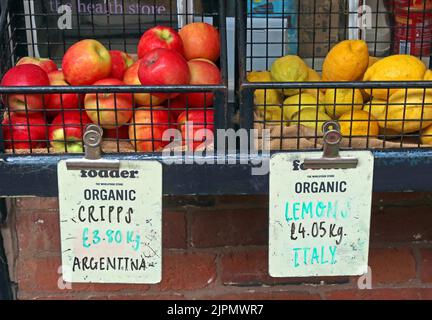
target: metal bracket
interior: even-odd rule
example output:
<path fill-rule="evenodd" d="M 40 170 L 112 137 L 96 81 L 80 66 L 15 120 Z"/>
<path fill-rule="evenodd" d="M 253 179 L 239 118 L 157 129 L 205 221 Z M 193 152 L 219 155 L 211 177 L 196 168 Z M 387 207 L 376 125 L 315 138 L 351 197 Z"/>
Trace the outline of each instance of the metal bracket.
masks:
<path fill-rule="evenodd" d="M 323 151 L 323 156 L 320 158 L 311 158 L 305 159 L 304 164 L 304 169 L 343 169 L 356 168 L 358 164 L 358 159 L 345 157 L 340 157 L 339 153 L 340 147 L 340 143 L 342 139 L 342 135 L 340 132 L 340 126 L 337 122 L 333 121 L 329 121 L 323 124 L 323 130 L 324 134 L 323 138 L 324 142 Z"/>
<path fill-rule="evenodd" d="M 97 125 L 93 124 L 89 124 L 86 128 L 83 138 L 85 153 L 85 157 L 82 159 L 70 159 L 66 161 L 66 166 L 68 170 L 74 170 L 97 169 L 120 169 L 120 160 L 107 160 L 101 158 L 102 153 L 101 146 L 103 134 L 103 129 Z"/>

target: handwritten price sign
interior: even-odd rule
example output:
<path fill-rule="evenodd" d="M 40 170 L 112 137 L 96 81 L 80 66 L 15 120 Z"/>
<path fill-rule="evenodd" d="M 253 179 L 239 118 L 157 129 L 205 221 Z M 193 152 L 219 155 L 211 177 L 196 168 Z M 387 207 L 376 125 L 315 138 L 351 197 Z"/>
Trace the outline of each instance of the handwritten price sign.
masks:
<path fill-rule="evenodd" d="M 67 170 L 65 161 L 61 161 L 58 166 L 61 233 L 62 260 L 65 282 L 128 283 L 156 283 L 161 281 L 161 230 L 162 168 L 159 162 L 122 161 L 119 170 Z"/>
<path fill-rule="evenodd" d="M 373 169 L 373 155 L 369 152 L 341 152 L 341 156 L 358 158 L 358 166 L 354 169 L 338 169 L 304 170 L 303 163 L 306 158 L 319 158 L 323 153 L 301 153 L 279 154 L 272 157 L 270 164 L 270 211 L 269 234 L 269 274 L 274 277 L 284 277 L 362 275 L 367 272 Z"/>

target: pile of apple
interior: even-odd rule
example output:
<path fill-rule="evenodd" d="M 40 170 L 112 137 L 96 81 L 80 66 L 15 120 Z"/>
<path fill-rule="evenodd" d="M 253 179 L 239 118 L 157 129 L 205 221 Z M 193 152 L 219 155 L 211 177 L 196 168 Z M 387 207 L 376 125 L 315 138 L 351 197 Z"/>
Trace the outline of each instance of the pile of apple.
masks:
<path fill-rule="evenodd" d="M 201 129 L 214 130 L 213 99 L 213 94 L 209 92 L 177 93 L 105 93 L 81 94 L 72 93 L 46 94 L 9 94 L 2 97 L 6 110 L 2 124 L 4 140 L 7 149 L 30 149 L 47 147 L 47 141 L 56 152 L 83 152 L 82 137 L 87 124 L 92 123 L 100 125 L 104 130 L 104 135 L 109 138 L 130 140 L 137 150 L 144 152 L 159 151 L 170 142 L 161 140 L 166 129 L 177 128 L 181 130 L 183 143 L 195 148 L 203 142 L 211 138 L 205 136 L 185 142 L 186 137 L 195 137 L 194 133 Z M 24 57 L 2 77 L 1 86 L 114 86 L 135 85 L 150 86 L 173 85 L 212 85 L 221 83 L 221 73 L 216 64 L 220 56 L 220 40 L 218 30 L 210 24 L 199 22 L 186 25 L 178 32 L 171 28 L 163 26 L 156 26 L 146 31 L 140 39 L 136 56 L 117 50 L 108 51 L 98 40 L 88 39 L 77 42 L 68 49 L 63 58 L 61 71 L 51 59 Z M 189 132 L 185 122 L 193 124 L 193 133 Z"/>

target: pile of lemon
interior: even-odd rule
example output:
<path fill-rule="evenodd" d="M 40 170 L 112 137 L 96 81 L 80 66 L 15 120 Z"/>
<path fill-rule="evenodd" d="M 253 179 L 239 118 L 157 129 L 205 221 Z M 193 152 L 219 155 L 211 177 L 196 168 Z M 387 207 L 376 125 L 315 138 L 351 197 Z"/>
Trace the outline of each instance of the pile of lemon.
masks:
<path fill-rule="evenodd" d="M 432 144 L 432 122 L 432 90 L 403 88 L 397 89 L 373 88 L 362 89 L 344 88 L 330 89 L 306 89 L 296 90 L 258 89 L 254 94 L 255 112 L 260 119 L 276 123 L 282 121 L 287 125 L 296 125 L 300 119 L 302 125 L 313 128 L 320 134 L 322 125 L 325 121 L 334 119 L 339 121 L 343 136 L 379 136 L 380 132 L 387 135 L 398 135 L 421 131 L 423 143 Z M 322 77 L 299 57 L 294 55 L 288 55 L 275 60 L 269 71 L 252 71 L 247 75 L 248 82 L 306 82 L 329 81 L 335 82 L 348 81 L 432 81 L 432 73 L 419 58 L 411 55 L 393 55 L 380 59 L 370 56 L 367 44 L 362 40 L 345 40 L 334 46 L 325 58 L 322 69 Z"/>

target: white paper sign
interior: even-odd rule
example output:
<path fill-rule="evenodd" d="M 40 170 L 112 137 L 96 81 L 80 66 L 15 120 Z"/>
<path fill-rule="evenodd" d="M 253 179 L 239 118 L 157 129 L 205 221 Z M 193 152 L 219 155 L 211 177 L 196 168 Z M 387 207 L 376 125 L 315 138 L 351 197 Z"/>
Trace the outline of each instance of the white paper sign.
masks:
<path fill-rule="evenodd" d="M 371 152 L 365 151 L 340 152 L 341 157 L 353 157 L 358 159 L 358 166 L 354 169 L 334 169 L 304 170 L 302 165 L 305 158 L 320 158 L 323 152 L 295 153 L 283 153 L 274 155 L 270 162 L 270 207 L 269 230 L 269 274 L 274 277 L 334 276 L 351 275 L 361 275 L 367 273 L 372 190 L 374 157 Z"/>
<path fill-rule="evenodd" d="M 121 161 L 119 170 L 67 170 L 65 161 L 60 161 L 58 167 L 62 263 L 63 280 L 69 282 L 120 283 L 157 283 L 161 281 L 162 247 L 161 243 L 162 229 L 162 167 L 160 163 L 152 161 Z"/>

